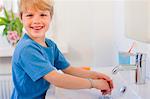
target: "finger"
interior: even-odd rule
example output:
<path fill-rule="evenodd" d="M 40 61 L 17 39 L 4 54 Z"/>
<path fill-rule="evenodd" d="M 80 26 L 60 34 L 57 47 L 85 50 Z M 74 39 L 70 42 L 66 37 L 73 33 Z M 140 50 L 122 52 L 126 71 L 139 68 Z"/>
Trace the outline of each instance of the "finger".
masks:
<path fill-rule="evenodd" d="M 113 85 L 113 81 L 111 80 L 109 81 L 105 80 L 108 84 L 110 89 L 112 90 L 114 86 Z"/>
<path fill-rule="evenodd" d="M 106 95 L 107 93 L 106 92 L 108 91 L 105 90 L 101 90 L 102 95 Z"/>
<path fill-rule="evenodd" d="M 111 81 L 112 79 L 108 76 L 104 74 L 101 73 L 101 78 L 107 80 L 107 81 Z"/>
<path fill-rule="evenodd" d="M 112 80 L 110 81 L 105 80 L 108 85 L 108 88 L 106 89 L 110 89 L 107 91 L 112 91 L 113 87 L 113 81 Z"/>
<path fill-rule="evenodd" d="M 111 92 L 110 91 L 102 90 L 101 93 L 102 91 L 102 95 L 106 95 L 109 94 L 110 96 Z"/>
<path fill-rule="evenodd" d="M 112 80 L 108 82 L 111 89 L 115 88 L 114 87 L 113 82 Z"/>
<path fill-rule="evenodd" d="M 113 87 L 110 83 L 109 85 L 110 89 L 111 92 L 113 88 Z"/>
<path fill-rule="evenodd" d="M 103 92 L 102 95 L 107 95 L 107 93 L 105 92 Z"/>
<path fill-rule="evenodd" d="M 111 77 L 105 76 L 107 75 L 102 74 L 102 78 L 108 81 L 112 80 L 109 78 Z"/>

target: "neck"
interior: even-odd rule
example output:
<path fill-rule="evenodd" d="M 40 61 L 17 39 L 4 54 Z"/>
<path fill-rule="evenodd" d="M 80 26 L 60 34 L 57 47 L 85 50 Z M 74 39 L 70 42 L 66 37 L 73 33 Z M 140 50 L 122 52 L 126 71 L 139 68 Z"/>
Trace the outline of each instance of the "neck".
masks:
<path fill-rule="evenodd" d="M 38 38 L 40 39 L 36 38 L 38 39 L 33 39 L 34 41 L 45 47 L 47 47 L 46 43 L 45 42 L 45 37 L 44 39 Z"/>
<path fill-rule="evenodd" d="M 39 44 L 45 47 L 47 47 L 47 46 L 45 42 L 45 37 L 35 38 L 30 36 L 32 40 L 33 40 Z"/>

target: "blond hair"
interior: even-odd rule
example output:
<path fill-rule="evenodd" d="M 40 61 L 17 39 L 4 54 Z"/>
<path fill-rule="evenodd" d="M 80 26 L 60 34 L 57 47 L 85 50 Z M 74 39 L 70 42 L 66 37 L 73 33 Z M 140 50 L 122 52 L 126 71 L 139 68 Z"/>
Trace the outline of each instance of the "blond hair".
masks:
<path fill-rule="evenodd" d="M 22 12 L 25 11 L 27 11 L 28 8 L 33 8 L 35 10 L 48 10 L 50 12 L 51 18 L 53 15 L 53 0 L 20 0 L 19 5 L 19 11 L 22 16 Z"/>

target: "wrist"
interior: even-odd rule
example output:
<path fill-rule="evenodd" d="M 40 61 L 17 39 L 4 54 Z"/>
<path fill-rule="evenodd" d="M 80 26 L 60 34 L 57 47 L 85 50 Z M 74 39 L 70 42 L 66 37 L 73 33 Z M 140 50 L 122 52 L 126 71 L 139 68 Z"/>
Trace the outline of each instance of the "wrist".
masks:
<path fill-rule="evenodd" d="M 93 79 L 88 78 L 87 80 L 90 82 L 90 88 L 94 88 L 94 84 Z"/>

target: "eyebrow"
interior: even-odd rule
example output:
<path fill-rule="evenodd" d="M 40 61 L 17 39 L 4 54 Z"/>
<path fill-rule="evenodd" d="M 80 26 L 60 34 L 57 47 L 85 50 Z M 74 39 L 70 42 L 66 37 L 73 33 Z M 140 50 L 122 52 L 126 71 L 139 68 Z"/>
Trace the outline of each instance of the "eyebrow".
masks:
<path fill-rule="evenodd" d="M 49 11 L 39 11 L 39 13 L 49 13 Z M 34 13 L 31 11 L 26 11 L 23 13 Z"/>

